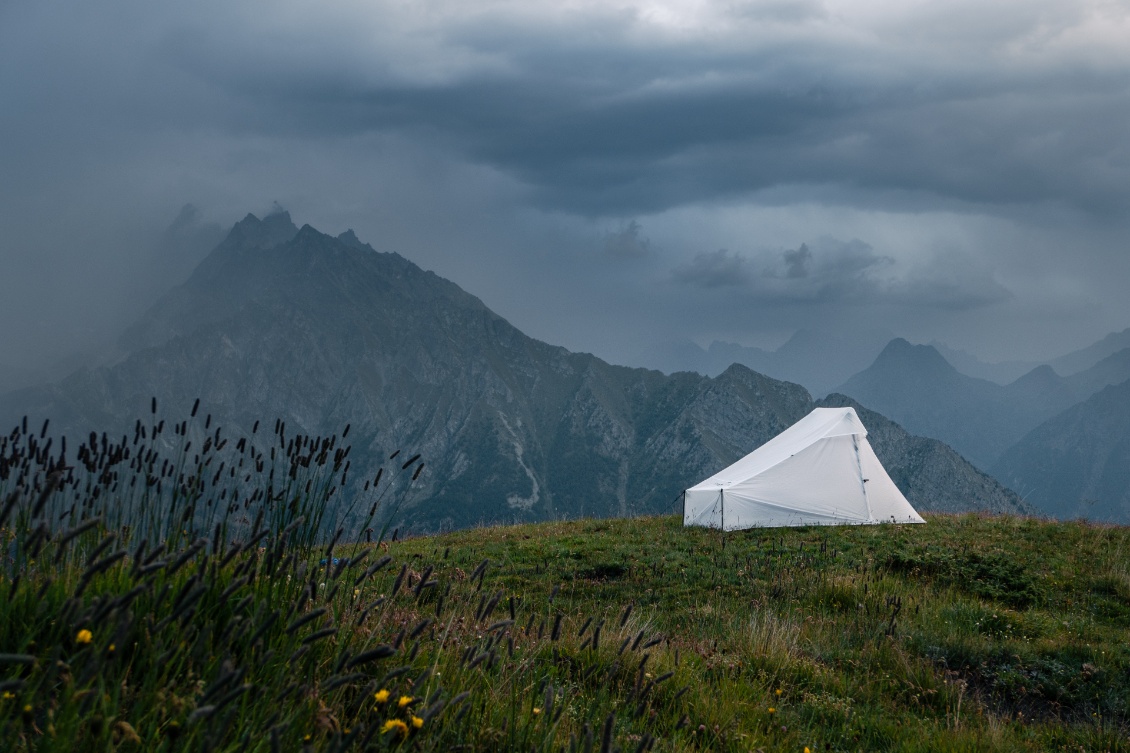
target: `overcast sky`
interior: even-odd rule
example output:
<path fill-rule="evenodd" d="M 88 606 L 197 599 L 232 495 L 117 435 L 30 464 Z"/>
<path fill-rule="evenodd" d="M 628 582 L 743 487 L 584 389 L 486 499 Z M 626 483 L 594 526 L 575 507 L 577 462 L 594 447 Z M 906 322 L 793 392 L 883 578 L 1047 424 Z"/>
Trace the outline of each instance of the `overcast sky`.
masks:
<path fill-rule="evenodd" d="M 0 362 L 30 362 L 96 342 L 128 318 L 143 254 L 188 201 L 220 226 L 281 204 L 295 220 L 335 234 L 350 228 L 379 250 L 394 251 L 460 284 L 530 335 L 621 363 L 644 364 L 650 352 L 681 340 L 776 347 L 798 328 L 880 327 L 916 341 L 941 340 L 990 360 L 1048 358 L 1130 325 L 1130 4 L 1116 0 L 870 1 L 579 2 L 567 0 L 412 2 L 69 2 L 1 0 L 0 22 Z"/>

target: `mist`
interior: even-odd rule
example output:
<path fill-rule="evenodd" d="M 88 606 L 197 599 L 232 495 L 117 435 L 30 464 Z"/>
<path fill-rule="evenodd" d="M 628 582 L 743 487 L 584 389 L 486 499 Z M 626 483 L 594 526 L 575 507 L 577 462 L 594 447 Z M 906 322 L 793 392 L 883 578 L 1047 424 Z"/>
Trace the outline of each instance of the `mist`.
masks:
<path fill-rule="evenodd" d="M 112 358 L 116 335 L 191 268 L 239 217 L 285 207 L 297 221 L 334 235 L 350 228 L 379 251 L 394 251 L 456 282 L 531 336 L 628 365 L 654 365 L 654 352 L 682 343 L 775 347 L 799 329 L 887 329 L 917 342 L 941 341 L 991 361 L 1050 358 L 1129 326 L 1130 231 L 1130 11 L 1100 2 L 859 4 L 799 2 L 549 4 L 545 3 L 260 5 L 208 2 L 182 8 L 131 2 L 84 5 L 14 2 L 0 10 L 0 176 L 0 359 L 10 384 L 89 359 Z"/>

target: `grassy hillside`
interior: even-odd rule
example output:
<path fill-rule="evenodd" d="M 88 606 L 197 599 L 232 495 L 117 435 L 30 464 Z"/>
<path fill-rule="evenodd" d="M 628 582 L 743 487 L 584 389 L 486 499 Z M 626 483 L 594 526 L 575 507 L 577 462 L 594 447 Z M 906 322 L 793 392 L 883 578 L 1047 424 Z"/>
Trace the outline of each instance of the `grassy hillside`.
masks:
<path fill-rule="evenodd" d="M 315 544 L 308 521 L 333 489 L 312 481 L 346 471 L 327 440 L 292 441 L 285 458 L 314 458 L 277 477 L 253 460 L 245 477 L 268 491 L 231 494 L 236 512 L 202 520 L 197 510 L 220 500 L 208 490 L 227 473 L 193 457 L 166 514 L 153 513 L 158 477 L 152 453 L 132 453 L 155 496 L 126 491 L 132 461 L 88 463 L 94 478 L 41 474 L 49 451 L 13 434 L 0 462 L 0 748 L 17 751 L 330 750 L 806 750 L 1130 750 L 1130 529 L 1009 518 L 930 516 L 928 526 L 761 530 L 731 534 L 684 528 L 672 517 L 540 524 L 374 544 Z M 102 440 L 100 458 L 124 453 Z M 109 518 L 119 509 L 134 510 L 136 518 Z"/>

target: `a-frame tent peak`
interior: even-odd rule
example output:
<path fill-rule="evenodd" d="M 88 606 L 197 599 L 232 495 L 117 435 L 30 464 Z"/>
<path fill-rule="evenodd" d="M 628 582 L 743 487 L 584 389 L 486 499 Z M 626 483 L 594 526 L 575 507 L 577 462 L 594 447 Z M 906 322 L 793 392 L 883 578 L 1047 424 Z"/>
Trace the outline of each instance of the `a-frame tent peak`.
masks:
<path fill-rule="evenodd" d="M 684 524 L 724 528 L 728 530 L 761 526 L 860 524 L 888 522 L 924 522 L 897 488 L 876 457 L 867 440 L 867 431 L 852 407 L 818 408 L 749 454 L 684 492 Z"/>

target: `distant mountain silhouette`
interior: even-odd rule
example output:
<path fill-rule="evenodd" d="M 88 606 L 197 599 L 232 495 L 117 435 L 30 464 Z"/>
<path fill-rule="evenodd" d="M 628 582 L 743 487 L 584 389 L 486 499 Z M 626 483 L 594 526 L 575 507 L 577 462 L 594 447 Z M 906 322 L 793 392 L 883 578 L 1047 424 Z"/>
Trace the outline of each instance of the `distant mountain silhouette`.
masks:
<path fill-rule="evenodd" d="M 1094 344 L 1054 359 L 1049 363 L 1057 373 L 1067 376 L 1073 375 L 1091 368 L 1107 357 L 1130 347 L 1130 327 L 1119 332 L 1109 334 Z"/>
<path fill-rule="evenodd" d="M 933 507 L 919 509 L 950 509 L 971 504 L 984 509 L 1009 510 L 1023 514 L 1036 514 L 1037 508 L 1024 504 L 1018 505 L 1011 496 L 1003 497 L 997 487 L 983 483 L 982 479 L 968 474 L 969 463 L 953 449 L 939 440 L 913 435 L 897 423 L 865 407 L 846 395 L 834 393 L 816 402 L 821 407 L 853 407 L 867 429 L 869 442 L 875 447 L 877 455 L 893 480 L 909 499 L 930 500 Z"/>
<path fill-rule="evenodd" d="M 950 347 L 945 343 L 937 341 L 929 342 L 942 356 L 962 374 L 996 383 L 1002 385 L 1010 383 L 1042 364 L 1035 362 L 1012 360 L 1014 361 L 987 362 L 966 351 Z"/>
<path fill-rule="evenodd" d="M 944 441 L 980 468 L 987 468 L 995 462 L 1001 453 L 1028 431 L 1077 400 L 1075 392 L 1047 366 L 1039 367 L 1007 386 L 960 374 L 933 346 L 912 344 L 899 338 L 891 341 L 870 367 L 851 378 L 840 387 L 839 392 L 849 395 L 898 422 L 912 432 Z"/>
<path fill-rule="evenodd" d="M 1099 427 L 1091 437 L 1086 422 L 1076 422 L 1071 433 L 1042 434 L 1046 422 L 1089 404 L 1112 385 L 1130 380 L 1130 348 L 1119 350 L 1082 371 L 1063 378 L 1049 365 L 1038 366 L 1006 386 L 960 374 L 933 346 L 911 344 L 900 339 L 893 340 L 869 368 L 849 379 L 840 390 L 890 417 L 913 433 L 942 440 L 982 469 L 992 469 L 1000 480 L 1050 514 L 1083 514 L 1070 504 L 1065 506 L 1032 489 L 1055 488 L 1061 497 L 1071 487 L 1074 470 L 1059 474 L 1050 450 L 1040 453 L 1044 465 L 1028 466 L 1017 449 L 1041 442 L 1053 443 L 1069 459 L 1078 448 L 1090 448 L 1105 454 L 1116 451 L 1098 448 L 1104 442 Z M 1112 485 L 1097 480 L 1088 482 L 1095 510 L 1117 510 L 1121 498 Z M 1054 477 L 1058 486 L 1048 484 Z M 1114 472 L 1105 471 L 1104 479 Z M 1078 458 L 1066 462 L 1078 464 Z"/>
<path fill-rule="evenodd" d="M 967 352 L 952 348 L 943 343 L 935 341 L 931 343 L 958 371 L 966 375 L 995 382 L 1002 385 L 1008 384 L 1037 367 L 1043 365 L 1051 366 L 1058 375 L 1071 376 L 1091 369 L 1104 360 L 1120 351 L 1130 348 L 1130 328 L 1119 332 L 1111 333 L 1091 345 L 1045 362 L 1014 361 L 986 362 Z"/>
<path fill-rule="evenodd" d="M 720 374 L 732 364 L 737 363 L 772 377 L 800 384 L 816 395 L 824 395 L 872 362 L 893 335 L 889 331 L 873 330 L 857 330 L 849 331 L 800 329 L 775 351 L 714 340 L 706 350 L 690 342 L 673 345 L 663 354 L 654 359 L 656 366 L 667 371 L 689 370 L 712 376 Z"/>
<path fill-rule="evenodd" d="M 174 420 L 187 415 L 196 397 L 230 435 L 247 434 L 254 420 L 281 418 L 291 433 L 324 434 L 351 425 L 350 481 L 358 488 L 396 448 L 422 453 L 427 463 L 420 490 L 394 521 L 424 531 L 498 522 L 673 511 L 679 491 L 744 455 L 806 414 L 815 404 L 804 388 L 733 365 L 714 378 L 613 366 L 589 354 L 575 353 L 529 338 L 456 285 L 392 253 L 378 253 L 348 232 L 334 238 L 307 226 L 298 229 L 284 211 L 260 219 L 248 214 L 195 269 L 187 281 L 164 296 L 121 337 L 122 358 L 111 365 L 82 369 L 55 383 L 0 396 L 0 421 L 13 423 L 27 412 L 37 421 L 49 416 L 56 430 L 83 437 L 90 431 L 127 432 L 156 394 L 164 414 Z M 937 443 L 918 441 L 887 425 L 872 444 L 894 478 L 907 480 L 909 500 L 921 510 L 1024 511 L 1017 497 Z M 942 467 L 947 472 L 923 475 L 914 469 Z"/>
<path fill-rule="evenodd" d="M 1086 370 L 1078 372 L 1064 378 L 1064 382 L 1072 392 L 1078 400 L 1083 400 L 1104 388 L 1111 385 L 1119 384 L 1130 378 L 1130 347 L 1126 347 L 1104 358 Z"/>
<path fill-rule="evenodd" d="M 1073 406 L 1035 428 L 1005 452 L 993 467 L 993 474 L 1019 492 L 1034 505 L 1060 518 L 1083 518 L 1123 522 L 1130 521 L 1130 379 L 1117 385 L 1107 386 L 1083 402 Z"/>

